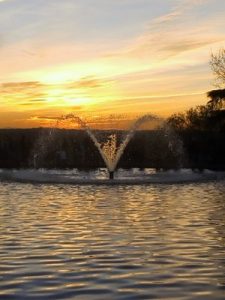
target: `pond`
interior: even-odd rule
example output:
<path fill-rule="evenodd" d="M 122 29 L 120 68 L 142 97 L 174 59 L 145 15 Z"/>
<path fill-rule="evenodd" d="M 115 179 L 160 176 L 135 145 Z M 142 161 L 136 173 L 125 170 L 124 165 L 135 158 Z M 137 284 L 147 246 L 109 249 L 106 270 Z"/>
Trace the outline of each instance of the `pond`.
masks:
<path fill-rule="evenodd" d="M 0 299 L 97 299 L 205 299 L 224 299 L 225 283 L 225 180 L 217 181 L 167 184 L 117 185 L 89 185 L 0 182 Z"/>

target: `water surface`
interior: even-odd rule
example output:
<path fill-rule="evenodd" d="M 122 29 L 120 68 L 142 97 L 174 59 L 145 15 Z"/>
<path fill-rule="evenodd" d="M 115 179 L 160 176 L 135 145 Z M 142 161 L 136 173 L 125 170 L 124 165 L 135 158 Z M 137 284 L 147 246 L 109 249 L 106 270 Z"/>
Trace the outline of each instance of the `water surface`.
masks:
<path fill-rule="evenodd" d="M 44 184 L 0 183 L 0 299 L 105 299 L 225 299 L 225 181 L 215 182 L 179 184 L 169 184 L 102 186 L 89 185 L 85 186 L 57 184 Z"/>

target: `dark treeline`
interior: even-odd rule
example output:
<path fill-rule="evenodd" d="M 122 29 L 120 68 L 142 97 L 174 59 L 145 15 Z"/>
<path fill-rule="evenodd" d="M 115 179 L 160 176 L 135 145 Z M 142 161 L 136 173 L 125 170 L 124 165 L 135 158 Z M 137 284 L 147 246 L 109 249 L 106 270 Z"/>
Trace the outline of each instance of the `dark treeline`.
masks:
<path fill-rule="evenodd" d="M 144 168 L 149 167 L 166 169 L 184 167 L 201 169 L 205 168 L 221 170 L 225 170 L 225 146 L 224 131 L 197 130 L 191 129 L 175 131 L 171 130 L 137 131 L 135 135 L 128 145 L 119 163 L 118 167 L 129 168 L 135 167 Z M 79 130 L 63 130 L 55 129 L 54 131 L 47 129 L 39 128 L 41 129 L 0 129 L 0 168 L 30 168 L 34 167 L 41 168 L 71 168 L 88 169 L 104 167 L 104 163 L 96 148 L 85 131 Z M 104 135 L 107 132 L 98 132 L 98 134 Z M 124 132 L 117 132 L 119 136 Z"/>

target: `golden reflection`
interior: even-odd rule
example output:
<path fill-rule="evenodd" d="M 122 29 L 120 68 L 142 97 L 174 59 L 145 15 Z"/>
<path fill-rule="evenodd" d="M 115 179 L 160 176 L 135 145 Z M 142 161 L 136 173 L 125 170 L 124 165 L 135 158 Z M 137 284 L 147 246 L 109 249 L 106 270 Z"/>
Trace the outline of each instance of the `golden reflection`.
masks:
<path fill-rule="evenodd" d="M 131 293 L 138 293 L 145 289 L 150 291 L 153 286 L 160 293 L 161 284 L 174 287 L 177 282 L 179 287 L 176 293 L 183 289 L 179 286 L 181 281 L 186 285 L 195 283 L 195 289 L 198 282 L 205 283 L 204 292 L 209 288 L 208 281 L 219 285 L 224 283 L 224 268 L 221 263 L 223 255 L 224 227 L 223 214 L 224 186 L 214 183 L 201 184 L 134 186 L 107 186 L 37 185 L 19 185 L 3 184 L 1 190 L 1 204 L 0 216 L 3 220 L 0 225 L 1 241 L 1 266 L 6 262 L 10 264 L 15 261 L 25 265 L 27 269 L 20 275 L 24 282 L 29 282 L 31 278 L 28 274 L 32 271 L 34 281 L 36 270 L 42 270 L 45 280 L 50 280 L 48 286 L 43 288 L 46 293 L 55 288 L 64 287 L 72 290 L 81 289 L 95 285 L 95 280 L 102 280 L 103 275 L 109 286 L 123 292 Z M 17 265 L 13 263 L 13 272 L 17 272 Z M 37 275 L 41 278 L 42 272 Z"/>

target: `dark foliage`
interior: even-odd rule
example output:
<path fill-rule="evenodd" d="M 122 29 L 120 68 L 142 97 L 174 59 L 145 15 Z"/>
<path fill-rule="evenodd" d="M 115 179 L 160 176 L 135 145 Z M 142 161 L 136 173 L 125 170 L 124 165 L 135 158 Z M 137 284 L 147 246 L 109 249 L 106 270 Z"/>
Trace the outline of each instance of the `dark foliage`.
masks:
<path fill-rule="evenodd" d="M 225 89 L 219 89 L 215 90 L 212 90 L 207 93 L 207 97 L 211 99 L 211 100 L 208 101 L 208 105 L 213 109 L 219 109 L 223 107 L 224 107 L 225 101 Z"/>
<path fill-rule="evenodd" d="M 144 168 L 148 167 L 169 169 L 183 167 L 221 169 L 225 169 L 225 146 L 224 131 L 206 130 L 205 131 L 193 129 L 174 131 L 167 128 L 166 130 L 144 131 L 138 131 L 125 150 L 125 152 L 120 161 L 118 167 L 128 168 L 135 167 Z M 0 168 L 28 168 L 33 167 L 42 168 L 70 168 L 89 169 L 105 166 L 96 148 L 85 131 L 73 130 L 66 130 L 30 129 L 25 130 L 7 129 L 0 130 Z"/>
<path fill-rule="evenodd" d="M 195 108 L 188 109 L 185 113 L 175 114 L 168 118 L 167 125 L 172 127 L 175 131 L 190 130 L 210 131 L 214 131 L 225 132 L 225 110 L 214 109 L 209 105 L 202 105 Z"/>

